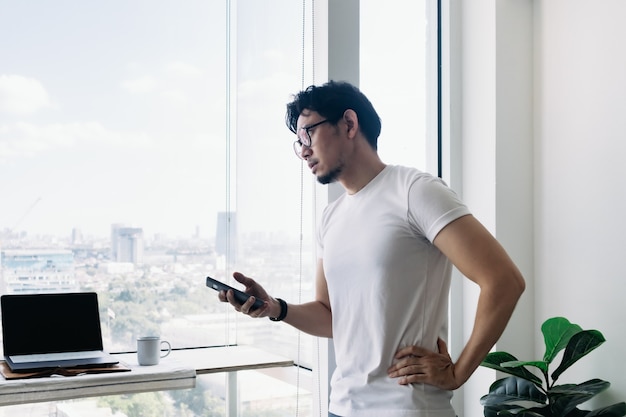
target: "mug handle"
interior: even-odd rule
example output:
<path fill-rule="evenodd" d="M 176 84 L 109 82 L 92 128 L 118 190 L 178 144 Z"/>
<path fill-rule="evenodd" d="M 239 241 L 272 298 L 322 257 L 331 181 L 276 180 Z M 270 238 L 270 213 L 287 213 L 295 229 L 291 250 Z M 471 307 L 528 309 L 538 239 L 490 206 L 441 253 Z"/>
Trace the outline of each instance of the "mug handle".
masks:
<path fill-rule="evenodd" d="M 166 354 L 163 354 L 159 357 L 163 358 L 167 356 L 171 353 L 171 346 L 169 342 L 164 340 L 162 341 L 161 341 L 160 345 L 161 347 L 164 343 L 165 344 L 167 345 L 167 349 L 165 353 Z"/>

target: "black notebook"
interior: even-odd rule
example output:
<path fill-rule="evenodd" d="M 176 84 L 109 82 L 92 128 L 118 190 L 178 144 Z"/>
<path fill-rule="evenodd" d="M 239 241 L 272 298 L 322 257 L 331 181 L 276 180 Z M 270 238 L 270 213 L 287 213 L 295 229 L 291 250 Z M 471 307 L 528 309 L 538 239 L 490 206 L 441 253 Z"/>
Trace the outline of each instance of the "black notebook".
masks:
<path fill-rule="evenodd" d="M 117 364 L 118 360 L 104 351 L 97 294 L 93 292 L 76 293 L 22 294 L 1 295 L 0 300 L 4 355 L 6 362 L 12 371 L 21 372 L 50 368 L 99 367 Z"/>

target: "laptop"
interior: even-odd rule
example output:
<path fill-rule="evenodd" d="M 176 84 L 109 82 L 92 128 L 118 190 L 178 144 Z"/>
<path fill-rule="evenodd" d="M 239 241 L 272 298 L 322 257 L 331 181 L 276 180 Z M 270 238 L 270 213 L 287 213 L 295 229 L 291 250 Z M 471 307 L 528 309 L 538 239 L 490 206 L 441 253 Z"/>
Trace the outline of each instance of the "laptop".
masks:
<path fill-rule="evenodd" d="M 88 367 L 100 367 L 116 365 L 119 361 L 103 350 L 101 327 L 97 294 L 93 292 L 75 293 L 25 294 L 10 294 L 0 296 L 0 302 L 4 355 L 9 368 L 15 372 L 23 372 L 53 368 Z"/>

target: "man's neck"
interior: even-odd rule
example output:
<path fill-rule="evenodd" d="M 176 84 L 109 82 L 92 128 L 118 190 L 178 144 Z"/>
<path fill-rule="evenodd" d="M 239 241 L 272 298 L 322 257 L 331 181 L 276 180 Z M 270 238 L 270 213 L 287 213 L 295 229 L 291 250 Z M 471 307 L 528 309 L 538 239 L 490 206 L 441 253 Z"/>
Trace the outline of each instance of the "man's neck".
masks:
<path fill-rule="evenodd" d="M 342 173 L 343 174 L 339 179 L 339 181 L 349 195 L 355 194 L 363 188 L 379 174 L 386 166 L 376 155 L 376 159 L 369 161 L 363 161 L 366 163 L 358 164 L 352 170 L 348 170 Z"/>

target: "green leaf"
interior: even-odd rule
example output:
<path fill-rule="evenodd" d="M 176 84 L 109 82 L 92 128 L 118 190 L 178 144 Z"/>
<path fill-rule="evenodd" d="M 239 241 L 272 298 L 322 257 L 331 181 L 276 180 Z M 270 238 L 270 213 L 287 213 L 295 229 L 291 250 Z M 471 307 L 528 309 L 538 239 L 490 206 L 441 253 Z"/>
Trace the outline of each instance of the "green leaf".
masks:
<path fill-rule="evenodd" d="M 534 408 L 532 409 L 526 409 L 519 411 L 516 415 L 519 417 L 547 417 L 542 413 L 545 412 L 542 408 Z"/>
<path fill-rule="evenodd" d="M 605 342 L 604 336 L 598 330 L 584 330 L 572 336 L 566 348 L 560 365 L 552 374 L 553 381 L 556 381 L 561 374 L 568 368 L 580 359 L 592 351 Z"/>
<path fill-rule="evenodd" d="M 546 373 L 548 372 L 548 363 L 541 361 L 512 361 L 508 362 L 504 362 L 499 365 L 505 368 L 525 366 L 532 366 L 537 368 Z"/>
<path fill-rule="evenodd" d="M 520 409 L 519 405 L 509 404 L 498 404 L 500 405 L 489 406 L 485 406 L 483 413 L 485 417 L 493 417 L 512 416 L 516 416 Z"/>
<path fill-rule="evenodd" d="M 565 417 L 586 417 L 589 412 L 590 411 L 585 410 L 581 410 L 577 408 L 574 408 L 573 410 L 568 413 Z"/>
<path fill-rule="evenodd" d="M 542 392 L 532 383 L 528 380 L 512 376 L 495 381 L 491 386 L 488 394 L 482 397 L 480 401 L 481 405 L 486 406 L 494 406 L 513 402 L 528 401 L 544 405 L 547 400 L 547 396 Z"/>
<path fill-rule="evenodd" d="M 550 402 L 552 406 L 553 415 L 560 416 L 566 416 L 579 405 L 589 400 L 599 393 L 607 389 L 611 385 L 607 382 L 599 379 L 593 379 L 580 384 L 568 384 L 552 387 L 549 394 Z"/>
<path fill-rule="evenodd" d="M 541 412 L 544 412 L 545 408 L 538 407 L 536 408 L 528 409 L 515 405 L 506 405 L 494 406 L 488 406 L 484 407 L 484 417 L 504 417 L 508 416 L 527 417 L 547 417 Z"/>
<path fill-rule="evenodd" d="M 566 347 L 571 337 L 583 329 L 578 325 L 570 323 L 566 318 L 560 317 L 555 317 L 545 321 L 542 326 L 541 330 L 544 336 L 545 345 L 546 349 L 543 360 L 548 364 L 552 362 L 558 353 Z"/>
<path fill-rule="evenodd" d="M 625 401 L 620 403 L 617 403 L 610 406 L 595 410 L 589 413 L 586 417 L 622 417 L 626 415 L 626 405 Z"/>
<path fill-rule="evenodd" d="M 505 367 L 501 365 L 504 363 L 513 362 L 518 360 L 514 356 L 506 352 L 493 352 L 488 354 L 484 361 L 480 365 L 489 368 L 522 378 L 540 386 L 542 385 L 542 380 L 522 366 L 518 367 Z"/>

